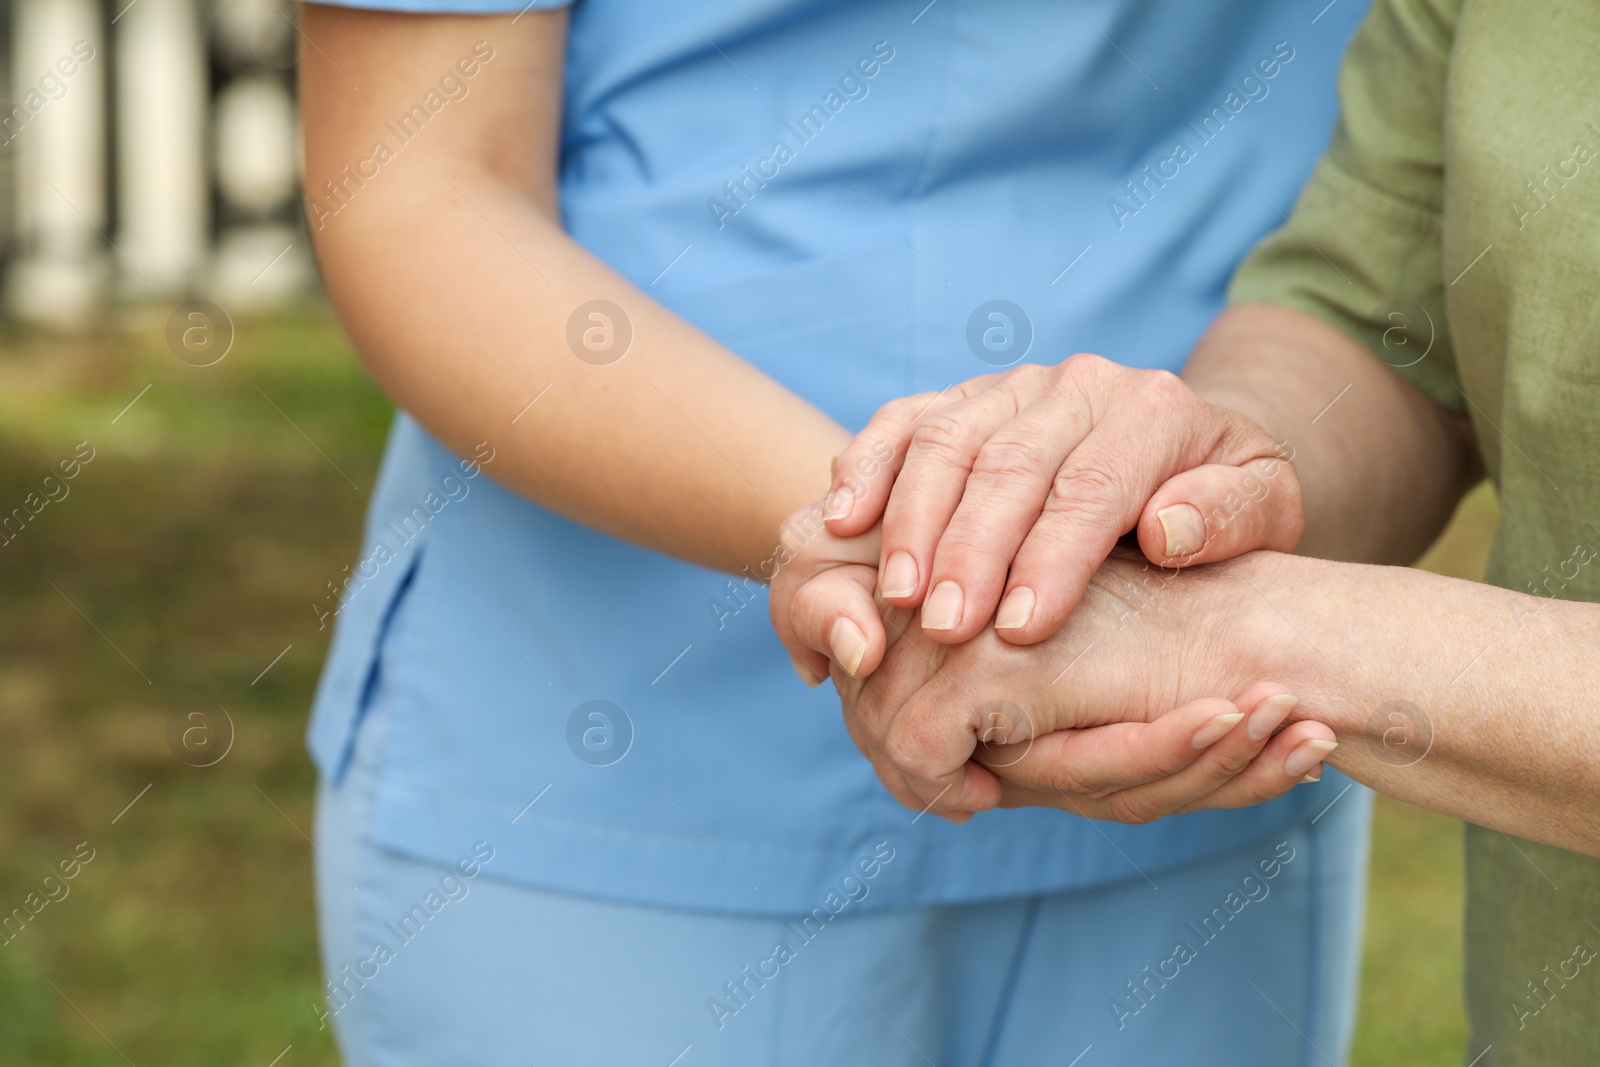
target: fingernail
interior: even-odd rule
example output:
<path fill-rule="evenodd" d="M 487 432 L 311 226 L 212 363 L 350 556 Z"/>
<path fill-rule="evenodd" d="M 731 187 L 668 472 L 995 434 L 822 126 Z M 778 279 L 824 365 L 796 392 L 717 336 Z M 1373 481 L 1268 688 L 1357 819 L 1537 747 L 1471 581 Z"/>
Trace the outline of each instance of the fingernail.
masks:
<path fill-rule="evenodd" d="M 1205 537 L 1204 519 L 1198 509 L 1189 504 L 1176 504 L 1160 510 L 1156 515 L 1165 535 L 1165 553 L 1168 558 L 1193 554 L 1203 548 Z"/>
<path fill-rule="evenodd" d="M 1036 603 L 1036 595 L 1030 587 L 1018 586 L 1005 596 L 998 609 L 995 625 L 996 629 L 1016 629 L 1026 626 L 1030 619 Z"/>
<path fill-rule="evenodd" d="M 847 673 L 854 677 L 865 653 L 867 646 L 865 634 L 854 622 L 847 618 L 838 618 L 830 630 L 829 645 L 835 658 Z"/>
<path fill-rule="evenodd" d="M 1211 719 L 1197 731 L 1192 740 L 1192 744 L 1195 749 L 1204 749 L 1222 738 L 1239 722 L 1245 717 L 1241 711 L 1219 715 Z"/>
<path fill-rule="evenodd" d="M 1322 768 L 1319 766 L 1302 778 L 1300 783 L 1315 783 L 1320 781 L 1322 777 Z"/>
<path fill-rule="evenodd" d="M 886 561 L 882 576 L 883 596 L 887 598 L 901 598 L 913 595 L 916 589 L 918 578 L 918 569 L 915 559 L 905 550 L 896 550 L 890 554 Z"/>
<path fill-rule="evenodd" d="M 1248 737 L 1253 741 L 1261 741 L 1267 737 L 1282 724 L 1288 714 L 1298 702 L 1298 698 L 1291 694 L 1279 694 L 1265 700 L 1250 716 L 1247 726 Z"/>
<path fill-rule="evenodd" d="M 1322 740 L 1310 740 L 1301 744 L 1285 759 L 1284 768 L 1285 774 L 1292 778 L 1303 778 L 1311 769 L 1319 764 L 1338 746 L 1338 742 Z"/>
<path fill-rule="evenodd" d="M 941 631 L 954 629 L 961 620 L 964 598 L 962 588 L 954 581 L 947 580 L 939 583 L 934 587 L 923 607 L 921 615 L 921 623 L 924 629 Z"/>
<path fill-rule="evenodd" d="M 829 494 L 824 507 L 824 520 L 835 520 L 845 518 L 852 510 L 855 498 L 854 489 L 847 484 L 839 487 Z"/>
<path fill-rule="evenodd" d="M 823 680 L 815 675 L 796 658 L 791 657 L 791 663 L 794 669 L 803 682 L 812 688 L 818 687 Z"/>

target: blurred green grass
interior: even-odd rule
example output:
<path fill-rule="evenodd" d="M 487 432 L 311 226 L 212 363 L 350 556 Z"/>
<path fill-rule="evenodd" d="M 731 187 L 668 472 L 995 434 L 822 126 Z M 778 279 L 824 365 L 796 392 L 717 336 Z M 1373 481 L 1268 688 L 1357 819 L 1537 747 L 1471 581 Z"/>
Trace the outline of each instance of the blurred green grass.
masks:
<path fill-rule="evenodd" d="M 165 317 L 131 319 L 95 338 L 68 341 L 12 332 L 0 339 L 0 515 L 9 514 L 81 440 L 94 449 L 94 459 L 0 553 L 0 880 L 0 908 L 18 907 L 52 867 L 86 841 L 96 856 L 0 953 L 0 1062 L 8 1064 L 267 1064 L 292 1044 L 287 1066 L 335 1063 L 334 1047 L 312 1012 L 319 995 L 308 857 L 314 775 L 301 747 L 307 708 L 327 641 L 310 606 L 352 558 L 390 411 L 324 310 L 239 324 L 233 350 L 212 368 L 189 367 L 166 350 Z M 196 702 L 225 707 L 237 731 L 231 752 L 217 765 L 198 769 L 176 760 L 165 737 L 171 712 Z"/>
<path fill-rule="evenodd" d="M 234 349 L 214 367 L 188 367 L 166 349 L 164 314 L 134 313 L 95 337 L 74 340 L 0 331 L 0 517 L 21 504 L 82 440 L 96 456 L 0 553 L 0 906 L 8 913 L 81 841 L 95 848 L 95 859 L 0 952 L 0 1063 L 33 1065 L 267 1064 L 291 1045 L 282 1067 L 336 1063 L 333 1046 L 311 1007 L 320 999 L 309 860 L 314 774 L 301 746 L 308 705 L 328 639 L 311 610 L 357 549 L 360 516 L 374 476 L 390 411 L 324 307 L 238 323 Z M 1379 806 L 1355 1065 L 1379 1067 L 1459 1064 L 1465 1032 L 1460 1003 L 1461 828 L 1453 821 L 1383 800 Z M 169 716 L 196 703 L 225 707 L 237 732 L 228 756 L 212 767 L 192 768 L 175 758 L 166 741 Z M 1456 575 L 1479 576 L 1495 505 L 1483 491 L 1472 496 L 1427 565 Z"/>

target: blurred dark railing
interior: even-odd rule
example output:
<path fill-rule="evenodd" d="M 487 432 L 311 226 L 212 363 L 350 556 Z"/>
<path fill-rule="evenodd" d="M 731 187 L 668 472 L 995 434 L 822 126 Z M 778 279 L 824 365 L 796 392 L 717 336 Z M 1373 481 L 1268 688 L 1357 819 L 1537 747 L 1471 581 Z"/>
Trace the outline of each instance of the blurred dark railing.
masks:
<path fill-rule="evenodd" d="M 108 304 L 201 295 L 237 308 L 274 304 L 315 284 L 298 195 L 300 166 L 293 70 L 297 30 L 293 0 L 9 0 L 0 6 L 0 304 L 9 318 L 67 327 L 93 322 Z"/>

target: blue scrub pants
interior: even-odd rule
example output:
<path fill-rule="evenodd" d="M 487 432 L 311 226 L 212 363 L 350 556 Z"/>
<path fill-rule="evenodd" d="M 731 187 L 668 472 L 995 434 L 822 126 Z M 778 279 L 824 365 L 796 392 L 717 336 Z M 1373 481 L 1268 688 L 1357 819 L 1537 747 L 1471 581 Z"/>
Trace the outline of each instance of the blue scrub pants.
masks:
<path fill-rule="evenodd" d="M 1353 1026 L 1371 805 L 1366 789 L 1353 787 L 1312 823 L 1193 865 L 1089 889 L 979 903 L 887 910 L 842 909 L 826 921 L 685 911 L 571 896 L 495 879 L 492 863 L 464 851 L 465 869 L 423 861 L 372 844 L 368 830 L 382 757 L 382 707 L 363 723 L 353 764 L 342 783 L 318 794 L 316 876 L 329 1016 L 347 1067 L 517 1067 L 553 1065 L 876 1067 L 1112 1067 L 1159 1064 L 1169 1067 L 1343 1067 Z"/>

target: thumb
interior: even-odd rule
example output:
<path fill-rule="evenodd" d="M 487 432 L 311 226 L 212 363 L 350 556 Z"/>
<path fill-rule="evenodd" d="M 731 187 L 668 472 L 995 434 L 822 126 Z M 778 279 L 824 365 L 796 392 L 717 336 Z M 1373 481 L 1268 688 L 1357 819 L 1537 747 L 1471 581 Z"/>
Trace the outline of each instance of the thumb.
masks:
<path fill-rule="evenodd" d="M 877 668 L 885 655 L 887 644 L 883 622 L 873 597 L 877 576 L 877 567 L 858 564 L 847 564 L 829 569 L 805 582 L 794 594 L 789 619 L 794 636 L 800 644 L 831 659 L 853 677 L 863 678 Z"/>
<path fill-rule="evenodd" d="M 1168 479 L 1147 502 L 1136 527 L 1139 543 L 1147 558 L 1162 566 L 1183 566 L 1220 561 L 1261 549 L 1289 552 L 1296 548 L 1304 531 L 1303 497 L 1295 468 L 1287 459 L 1262 457 L 1239 466 L 1212 464 L 1191 468 Z"/>

